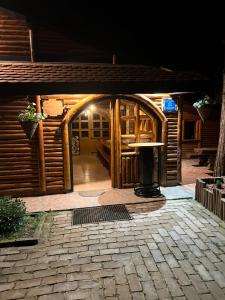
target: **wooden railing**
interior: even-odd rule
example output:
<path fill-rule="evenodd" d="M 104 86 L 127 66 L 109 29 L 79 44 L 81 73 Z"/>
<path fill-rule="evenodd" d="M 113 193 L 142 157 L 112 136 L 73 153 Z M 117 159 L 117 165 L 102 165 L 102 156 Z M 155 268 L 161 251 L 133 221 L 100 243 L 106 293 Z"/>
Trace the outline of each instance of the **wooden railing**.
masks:
<path fill-rule="evenodd" d="M 136 182 L 137 184 L 139 176 L 138 159 L 138 155 L 140 155 L 136 152 L 122 152 L 121 155 L 121 174 L 122 188 L 131 187 L 133 187 Z"/>

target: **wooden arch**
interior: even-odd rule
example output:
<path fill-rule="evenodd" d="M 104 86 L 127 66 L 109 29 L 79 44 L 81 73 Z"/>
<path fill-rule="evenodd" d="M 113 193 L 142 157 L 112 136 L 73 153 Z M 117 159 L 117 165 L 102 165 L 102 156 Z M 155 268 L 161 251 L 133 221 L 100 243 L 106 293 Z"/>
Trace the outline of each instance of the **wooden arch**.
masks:
<path fill-rule="evenodd" d="M 162 132 L 161 136 L 162 138 L 162 142 L 166 145 L 167 120 L 167 118 L 155 103 L 147 97 L 143 95 L 136 94 L 132 95 L 126 95 L 122 94 L 110 95 L 100 94 L 102 95 L 91 95 L 85 98 L 71 108 L 65 116 L 62 123 L 63 139 L 64 166 L 64 183 L 65 191 L 67 192 L 71 191 L 71 180 L 70 157 L 69 133 L 69 123 L 83 110 L 89 105 L 102 101 L 106 100 L 117 99 L 129 100 L 139 104 L 143 106 L 150 111 L 158 118 L 162 125 Z M 164 152 L 165 154 L 165 147 L 166 146 L 162 147 L 163 158 L 165 157 Z M 162 159 L 162 163 L 165 161 Z M 161 181 L 164 181 L 163 177 Z"/>

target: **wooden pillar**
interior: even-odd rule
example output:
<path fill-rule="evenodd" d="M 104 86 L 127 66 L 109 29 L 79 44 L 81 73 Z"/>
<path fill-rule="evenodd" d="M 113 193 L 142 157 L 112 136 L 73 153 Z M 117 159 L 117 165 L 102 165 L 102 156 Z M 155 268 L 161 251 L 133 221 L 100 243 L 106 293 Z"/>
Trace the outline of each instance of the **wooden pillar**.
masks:
<path fill-rule="evenodd" d="M 65 192 L 69 192 L 71 189 L 71 182 L 70 165 L 70 158 L 69 141 L 69 136 L 68 123 L 66 119 L 63 124 L 63 143 L 64 147 L 63 147 L 64 165 L 64 184 Z"/>
<path fill-rule="evenodd" d="M 135 141 L 138 142 L 140 141 L 140 106 L 139 104 L 135 104 Z"/>
<path fill-rule="evenodd" d="M 39 159 L 39 183 L 41 193 L 46 191 L 46 182 L 45 163 L 45 158 L 44 143 L 43 124 L 43 120 L 39 121 L 38 131 L 38 135 Z M 36 109 L 37 113 L 41 113 L 41 98 L 40 96 L 36 96 Z"/>
<path fill-rule="evenodd" d="M 116 177 L 115 160 L 115 122 L 115 99 L 112 99 L 110 102 L 110 124 L 111 124 L 110 128 L 111 132 L 110 135 L 111 141 L 110 158 L 110 172 L 112 187 L 116 187 Z"/>
<path fill-rule="evenodd" d="M 162 143 L 164 143 L 164 146 L 160 147 L 161 151 L 161 184 L 162 186 L 166 186 L 167 184 L 167 168 L 166 164 L 167 148 L 167 121 L 163 121 L 162 124 Z"/>
<path fill-rule="evenodd" d="M 120 112 L 120 100 L 118 99 L 116 99 L 115 108 L 115 117 L 116 141 L 116 151 L 115 155 L 116 161 L 116 179 L 117 181 L 116 186 L 117 188 L 121 188 L 121 137 Z"/>
<path fill-rule="evenodd" d="M 177 180 L 180 184 L 182 181 L 182 123 L 183 123 L 182 119 L 183 109 L 183 105 L 181 97 L 179 97 L 177 101 L 178 111 L 178 133 L 177 140 L 178 138 L 177 145 Z"/>

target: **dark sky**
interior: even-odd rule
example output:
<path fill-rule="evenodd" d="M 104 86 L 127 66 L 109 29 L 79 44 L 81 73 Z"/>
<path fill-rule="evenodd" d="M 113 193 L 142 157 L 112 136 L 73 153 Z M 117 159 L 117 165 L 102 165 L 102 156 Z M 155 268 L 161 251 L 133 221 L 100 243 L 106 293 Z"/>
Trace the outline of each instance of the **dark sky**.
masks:
<path fill-rule="evenodd" d="M 29 21 L 37 23 L 60 28 L 70 33 L 74 38 L 85 44 L 89 44 L 108 51 L 111 53 L 117 53 L 119 63 L 140 63 L 163 66 L 178 69 L 191 69 L 209 73 L 213 75 L 218 73 L 221 69 L 223 62 L 223 47 L 224 33 L 223 10 L 218 5 L 214 7 L 211 2 L 208 6 L 205 0 L 198 8 L 197 5 L 197 0 L 193 3 L 182 0 L 175 5 L 171 5 L 172 1 L 158 2 L 158 5 L 152 5 L 153 1 L 109 1 L 100 2 L 95 0 L 89 1 L 66 0 L 62 1 L 11 0 L 3 1 L 0 0 L 0 6 L 15 10 L 25 15 Z"/>

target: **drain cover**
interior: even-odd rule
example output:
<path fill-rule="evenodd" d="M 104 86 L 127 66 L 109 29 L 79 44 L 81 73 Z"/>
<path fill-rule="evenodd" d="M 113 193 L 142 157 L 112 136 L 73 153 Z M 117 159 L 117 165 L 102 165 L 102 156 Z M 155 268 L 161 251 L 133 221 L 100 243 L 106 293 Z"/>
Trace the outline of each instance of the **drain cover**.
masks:
<path fill-rule="evenodd" d="M 92 223 L 95 223 L 107 221 L 129 220 L 131 220 L 132 219 L 125 205 L 105 205 L 107 206 L 94 207 L 75 209 L 73 212 L 73 225 Z"/>

